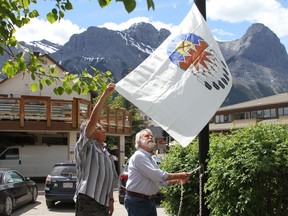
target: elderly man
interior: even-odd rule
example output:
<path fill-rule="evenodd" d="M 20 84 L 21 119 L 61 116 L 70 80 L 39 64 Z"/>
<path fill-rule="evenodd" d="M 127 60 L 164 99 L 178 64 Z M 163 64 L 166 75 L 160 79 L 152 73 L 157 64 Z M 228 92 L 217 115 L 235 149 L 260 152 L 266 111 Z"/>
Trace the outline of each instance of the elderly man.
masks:
<path fill-rule="evenodd" d="M 74 198 L 76 202 L 76 216 L 111 216 L 114 210 L 113 187 L 113 180 L 117 178 L 116 170 L 114 166 L 114 162 L 112 157 L 104 147 L 104 142 L 106 138 L 105 129 L 98 123 L 106 98 L 115 90 L 115 84 L 110 83 L 93 109 L 88 121 L 83 124 L 81 128 L 81 133 L 75 147 L 75 156 L 77 172 L 77 179 L 76 192 Z"/>
<path fill-rule="evenodd" d="M 137 150 L 132 156 L 129 161 L 128 170 L 128 178 L 126 186 L 126 193 L 124 201 L 125 207 L 127 211 L 129 216 L 157 216 L 156 206 L 154 196 L 159 190 L 159 186 L 169 186 L 181 182 L 185 183 L 189 180 L 190 174 L 185 172 L 177 173 L 168 173 L 160 169 L 156 162 L 152 159 L 152 155 L 151 153 L 155 145 L 154 138 L 152 133 L 150 129 L 145 129 L 136 134 L 135 142 L 135 146 Z"/>

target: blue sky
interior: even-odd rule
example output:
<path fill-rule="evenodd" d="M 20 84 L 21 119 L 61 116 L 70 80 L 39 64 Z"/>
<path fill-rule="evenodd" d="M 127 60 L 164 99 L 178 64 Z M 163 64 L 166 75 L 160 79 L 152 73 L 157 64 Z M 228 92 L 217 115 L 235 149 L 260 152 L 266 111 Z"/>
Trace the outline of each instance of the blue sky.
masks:
<path fill-rule="evenodd" d="M 189 0 L 154 0 L 155 6 L 155 10 L 147 10 L 146 0 L 139 0 L 135 10 L 129 14 L 125 11 L 123 3 L 113 0 L 109 6 L 101 9 L 97 0 L 71 0 L 74 8 L 72 11 L 67 11 L 64 18 L 60 23 L 50 24 L 46 21 L 45 16 L 53 6 L 52 1 L 46 1 L 38 0 L 38 4 L 34 6 L 40 13 L 40 17 L 31 21 L 29 25 L 17 31 L 16 35 L 18 40 L 27 42 L 37 40 L 46 39 L 53 42 L 63 44 L 67 42 L 71 35 L 85 31 L 90 26 L 106 27 L 115 30 L 123 30 L 135 23 L 144 21 L 152 23 L 155 27 L 159 28 L 163 27 L 171 30 L 180 23 L 192 7 L 193 1 Z M 206 5 L 207 23 L 217 41 L 227 41 L 239 39 L 253 23 L 262 23 L 268 27 L 279 37 L 281 42 L 288 48 L 288 0 L 206 0 Z"/>

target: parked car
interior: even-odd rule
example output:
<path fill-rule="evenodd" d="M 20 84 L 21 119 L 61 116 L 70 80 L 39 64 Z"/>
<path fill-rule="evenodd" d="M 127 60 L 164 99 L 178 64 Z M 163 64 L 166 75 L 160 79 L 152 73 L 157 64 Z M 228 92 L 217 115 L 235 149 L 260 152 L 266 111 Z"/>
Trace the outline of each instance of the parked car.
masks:
<path fill-rule="evenodd" d="M 51 172 L 47 177 L 45 183 L 45 194 L 46 204 L 47 208 L 52 208 L 54 207 L 56 202 L 60 201 L 65 202 L 73 202 L 73 198 L 76 190 L 76 182 L 77 178 L 76 169 L 76 163 L 66 162 L 64 163 L 56 163 L 53 167 Z"/>
<path fill-rule="evenodd" d="M 17 208 L 31 202 L 36 202 L 38 194 L 38 189 L 36 183 L 29 178 L 24 176 L 19 172 L 15 170 L 8 168 L 0 168 L 0 215 L 4 215 L 7 216 L 11 215 L 12 211 Z"/>
<path fill-rule="evenodd" d="M 126 191 L 126 183 L 128 179 L 128 172 L 129 158 L 126 163 L 123 166 L 123 172 L 119 175 L 118 188 L 119 186 L 118 199 L 120 204 L 124 204 L 124 200 Z M 160 203 L 163 198 L 163 194 L 160 192 L 158 192 L 155 200 L 156 202 L 156 204 L 160 204 Z M 158 161 L 157 163 L 159 164 Z"/>

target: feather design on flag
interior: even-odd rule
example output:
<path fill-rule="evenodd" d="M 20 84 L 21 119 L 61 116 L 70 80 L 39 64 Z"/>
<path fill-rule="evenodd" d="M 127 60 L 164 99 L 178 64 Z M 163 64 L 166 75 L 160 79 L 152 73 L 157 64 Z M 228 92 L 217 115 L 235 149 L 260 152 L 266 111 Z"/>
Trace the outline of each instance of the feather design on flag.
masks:
<path fill-rule="evenodd" d="M 185 71 L 189 70 L 190 66 L 191 73 L 197 77 L 199 81 L 203 83 L 204 86 L 210 90 L 214 87 L 216 89 L 225 88 L 225 85 L 228 85 L 229 79 L 227 75 L 229 75 L 225 69 L 227 64 L 223 64 L 213 49 L 210 49 L 208 44 L 200 37 L 194 34 L 190 33 L 191 34 L 182 34 L 178 36 L 173 40 L 172 40 L 168 46 L 168 54 L 171 61 L 180 68 Z M 218 73 L 222 70 L 222 74 Z"/>
<path fill-rule="evenodd" d="M 178 142 L 185 147 L 192 141 L 209 121 L 223 102 L 231 89 L 232 83 L 232 78 L 221 52 L 206 23 L 195 4 L 181 23 L 178 30 L 174 32 L 146 59 L 141 64 L 125 77 L 116 84 L 116 89 L 119 93 L 136 106 L 153 120 Z"/>

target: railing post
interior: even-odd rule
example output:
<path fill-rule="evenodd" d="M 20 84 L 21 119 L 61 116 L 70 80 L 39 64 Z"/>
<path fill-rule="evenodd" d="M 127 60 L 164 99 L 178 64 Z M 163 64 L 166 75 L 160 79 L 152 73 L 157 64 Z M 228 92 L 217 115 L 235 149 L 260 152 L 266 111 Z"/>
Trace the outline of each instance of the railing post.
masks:
<path fill-rule="evenodd" d="M 19 109 L 20 126 L 21 127 L 23 128 L 24 126 L 24 119 L 25 115 L 24 117 L 25 111 L 25 101 L 23 97 L 21 96 L 20 100 Z"/>
<path fill-rule="evenodd" d="M 77 128 L 78 126 L 78 117 L 79 119 L 78 113 L 78 109 L 79 109 L 78 105 L 77 98 L 74 97 L 73 99 L 72 106 L 72 126 L 73 128 Z"/>
<path fill-rule="evenodd" d="M 52 107 L 51 98 L 47 100 L 46 101 L 46 113 L 47 127 L 50 128 L 51 126 L 51 115 L 52 111 L 51 113 L 52 110 L 51 105 Z"/>

